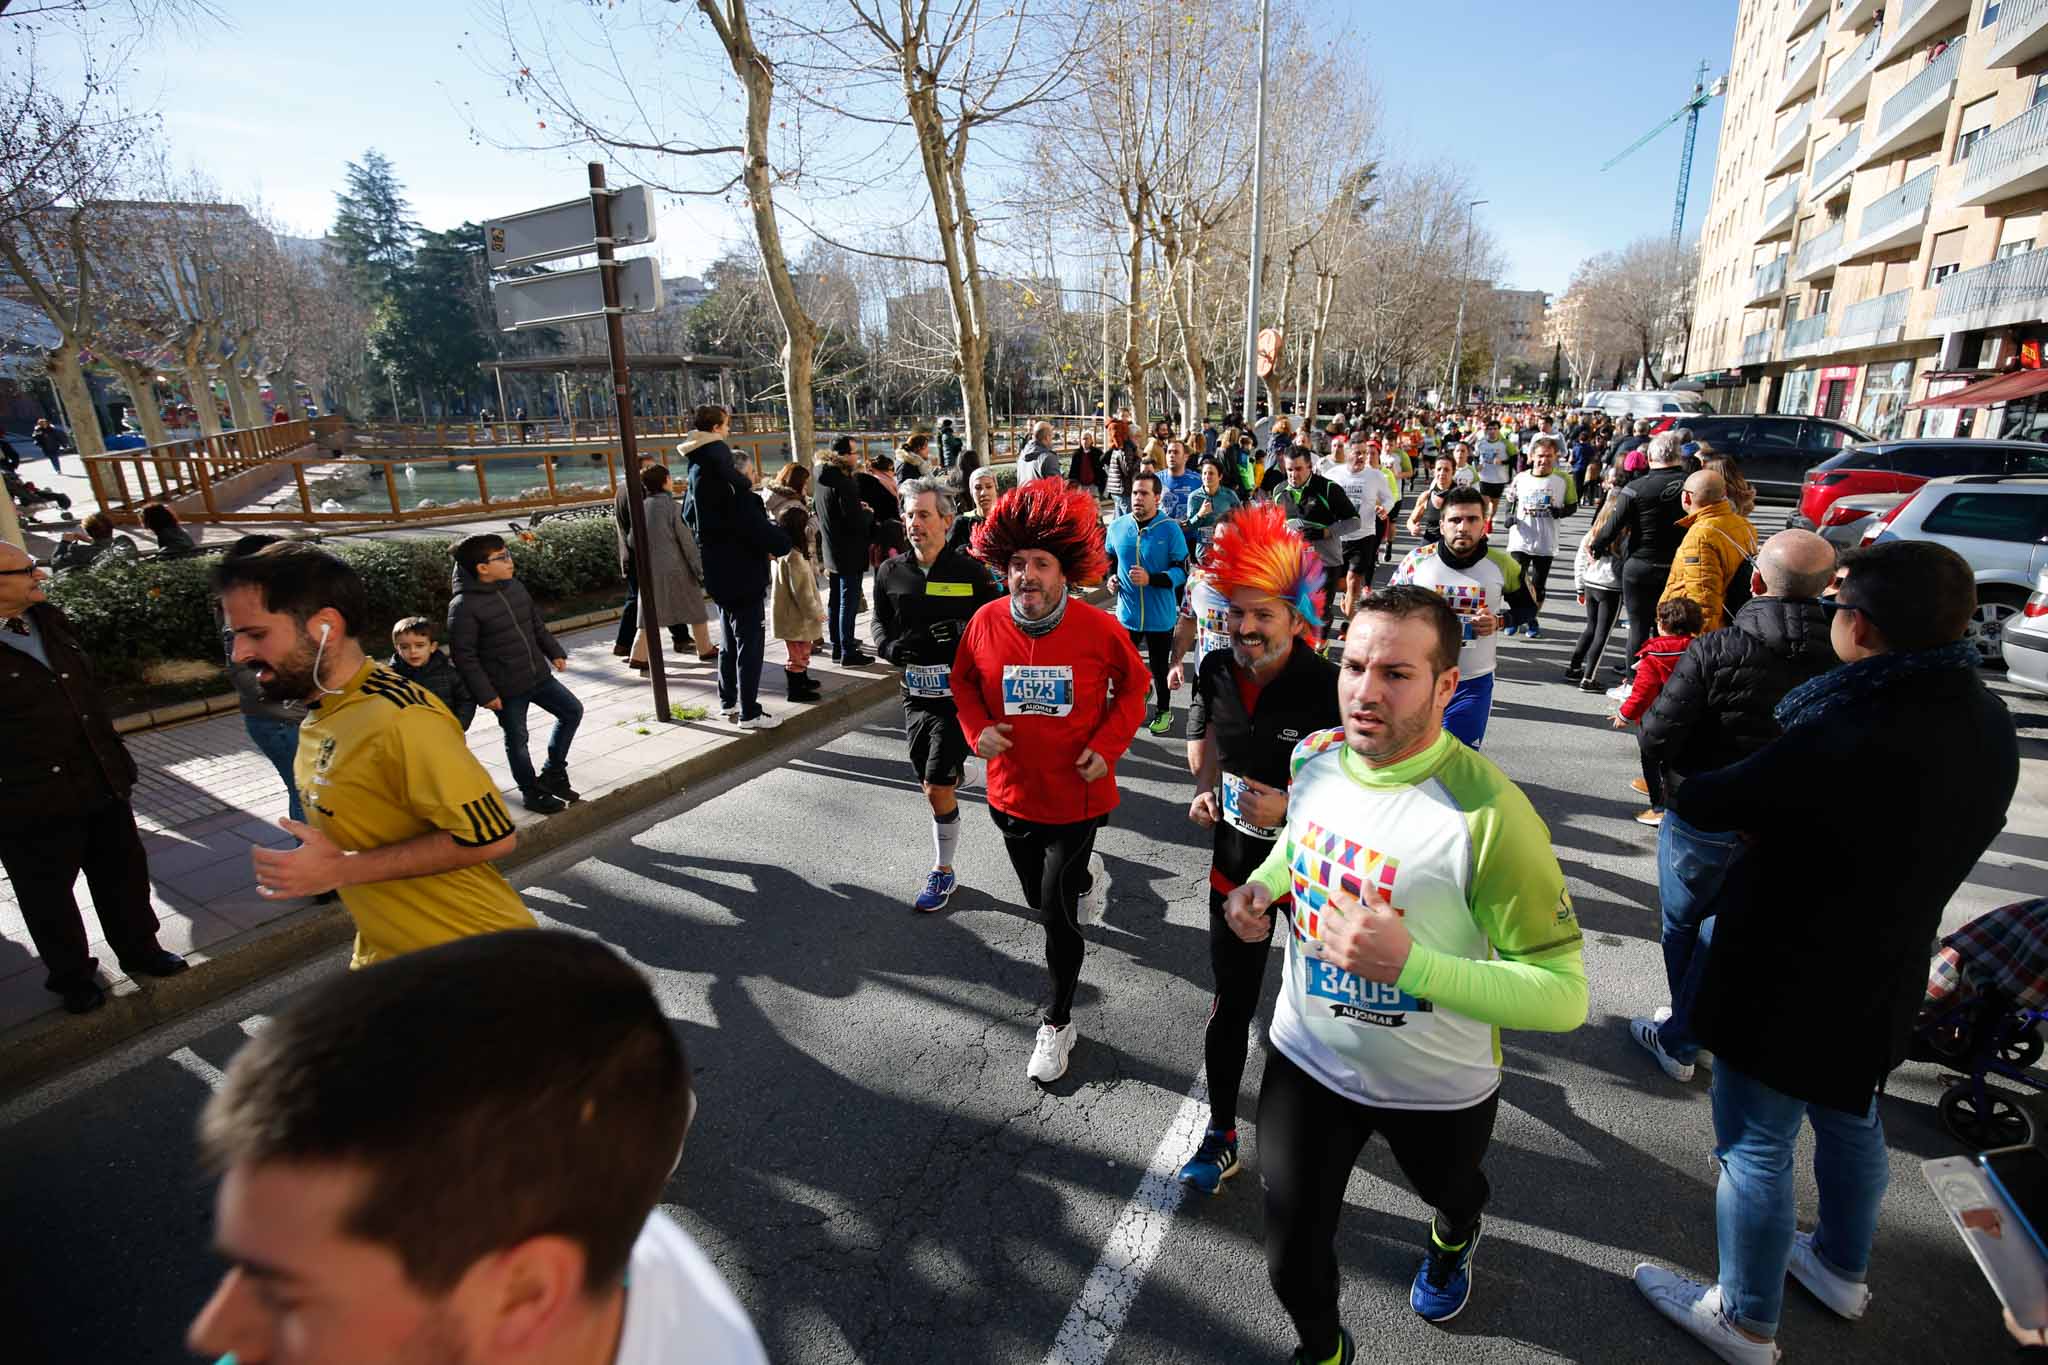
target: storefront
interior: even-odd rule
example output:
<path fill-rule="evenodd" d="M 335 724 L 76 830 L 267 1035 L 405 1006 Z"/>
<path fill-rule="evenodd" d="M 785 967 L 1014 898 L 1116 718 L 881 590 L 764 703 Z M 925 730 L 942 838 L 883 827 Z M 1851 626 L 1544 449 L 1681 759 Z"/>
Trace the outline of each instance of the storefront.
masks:
<path fill-rule="evenodd" d="M 1873 363 L 1865 368 L 1861 396 L 1856 410 L 1855 425 L 1879 439 L 1893 439 L 1902 434 L 1906 405 L 1911 389 L 1913 360 L 1908 359 Z"/>
<path fill-rule="evenodd" d="M 1858 373 L 1857 367 L 1849 365 L 1827 367 L 1820 372 L 1816 415 L 1832 419 L 1841 419 L 1849 409 Z"/>
<path fill-rule="evenodd" d="M 2003 438 L 2041 441 L 2048 440 L 2048 369 L 2022 368 L 1938 393 L 1933 393 L 1911 406 L 1924 411 L 1922 435 L 1971 435 L 1974 428 L 1981 428 L 1984 434 Z M 1953 423 L 1938 418 L 1938 414 L 1961 413 Z M 1979 411 L 1988 409 L 1983 419 L 1975 420 Z"/>
<path fill-rule="evenodd" d="M 1785 415 L 1812 415 L 1819 371 L 1814 369 L 1790 370 L 1783 375 L 1775 411 Z"/>

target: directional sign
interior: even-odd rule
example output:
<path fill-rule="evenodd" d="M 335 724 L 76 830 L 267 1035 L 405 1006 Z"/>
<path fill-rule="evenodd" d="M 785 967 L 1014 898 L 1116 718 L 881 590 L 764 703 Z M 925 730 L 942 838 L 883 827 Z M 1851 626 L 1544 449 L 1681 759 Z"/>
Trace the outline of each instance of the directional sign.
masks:
<path fill-rule="evenodd" d="M 494 270 L 592 252 L 596 233 L 592 201 L 586 197 L 485 222 L 485 233 L 489 267 Z M 614 247 L 643 244 L 655 240 L 654 200 L 644 185 L 617 190 L 611 201 Z"/>
<path fill-rule="evenodd" d="M 548 273 L 499 282 L 493 286 L 493 298 L 498 324 L 503 331 L 551 325 L 604 315 L 601 266 L 576 270 Z M 657 312 L 663 304 L 661 280 L 655 257 L 642 256 L 617 263 L 621 311 L 628 314 Z"/>

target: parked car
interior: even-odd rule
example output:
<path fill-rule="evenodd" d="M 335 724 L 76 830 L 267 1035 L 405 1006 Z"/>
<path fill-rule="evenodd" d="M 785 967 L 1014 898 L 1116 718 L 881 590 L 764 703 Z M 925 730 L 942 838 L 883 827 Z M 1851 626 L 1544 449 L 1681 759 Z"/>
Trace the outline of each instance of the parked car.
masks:
<path fill-rule="evenodd" d="M 2048 472 L 2048 445 L 2032 442 L 1959 438 L 1914 438 L 1856 444 L 1808 469 L 1793 525 L 1811 529 L 1821 525 L 1829 505 L 1838 497 L 1914 490 L 1929 479 L 1954 476 L 1993 476 Z"/>
<path fill-rule="evenodd" d="M 2002 663 L 2001 640 L 2007 622 L 2024 612 L 2030 594 L 2048 568 L 2048 471 L 2039 474 L 1950 476 L 1926 480 L 1912 496 L 1874 522 L 1861 543 L 1872 544 L 1894 539 L 1931 540 L 1951 547 L 1971 565 L 1977 581 L 1978 604 L 1969 635 L 1987 665 Z"/>
<path fill-rule="evenodd" d="M 2048 570 L 2044 570 L 2019 615 L 2009 619 L 2002 634 L 2001 645 L 2010 681 L 2038 692 L 2048 693 Z"/>
<path fill-rule="evenodd" d="M 1915 495 L 1908 493 L 1872 494 L 1841 498 L 1832 503 L 1817 530 L 1826 539 L 1840 550 L 1854 547 L 1862 543 L 1866 533 L 1873 530 L 1875 521 Z"/>
<path fill-rule="evenodd" d="M 1612 391 L 1600 393 L 1596 401 L 1587 404 L 1617 420 L 1677 416 L 1712 415 L 1713 409 L 1697 393 L 1683 390 L 1645 390 L 1641 391 Z"/>
<path fill-rule="evenodd" d="M 1691 430 L 1696 441 L 1712 445 L 1718 452 L 1736 457 L 1746 478 L 1757 490 L 1761 501 L 1798 504 L 1808 469 L 1852 445 L 1870 443 L 1875 439 L 1856 426 L 1836 419 L 1778 414 L 1729 414 L 1686 418 L 1681 424 Z"/>

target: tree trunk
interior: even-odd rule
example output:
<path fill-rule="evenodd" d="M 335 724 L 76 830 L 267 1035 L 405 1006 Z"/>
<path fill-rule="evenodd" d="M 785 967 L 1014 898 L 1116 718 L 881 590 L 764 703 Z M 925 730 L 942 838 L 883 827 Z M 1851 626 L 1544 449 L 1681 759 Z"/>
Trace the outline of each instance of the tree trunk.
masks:
<path fill-rule="evenodd" d="M 235 428 L 245 428 L 261 425 L 260 415 L 251 412 L 248 392 L 244 384 L 238 365 L 231 361 L 224 368 L 223 379 L 231 415 Z"/>
<path fill-rule="evenodd" d="M 80 455 L 104 454 L 106 449 L 90 387 L 79 360 L 79 347 L 74 343 L 68 342 L 46 353 L 46 368 L 53 387 L 62 404 L 74 446 Z"/>
<path fill-rule="evenodd" d="M 101 359 L 118 377 L 128 393 L 137 424 L 150 446 L 164 445 L 170 441 L 153 388 L 154 368 L 139 363 L 127 357 L 101 352 Z"/>
<path fill-rule="evenodd" d="M 222 424 L 212 390 L 207 364 L 209 350 L 208 335 L 204 328 L 196 325 L 188 327 L 178 344 L 192 407 L 197 415 L 202 435 L 211 436 L 221 433 Z"/>
<path fill-rule="evenodd" d="M 1307 355 L 1307 376 L 1305 410 L 1312 419 L 1315 413 L 1321 376 L 1321 348 L 1333 304 L 1337 280 L 1335 274 L 1319 273 L 1316 280 L 1316 290 Z"/>

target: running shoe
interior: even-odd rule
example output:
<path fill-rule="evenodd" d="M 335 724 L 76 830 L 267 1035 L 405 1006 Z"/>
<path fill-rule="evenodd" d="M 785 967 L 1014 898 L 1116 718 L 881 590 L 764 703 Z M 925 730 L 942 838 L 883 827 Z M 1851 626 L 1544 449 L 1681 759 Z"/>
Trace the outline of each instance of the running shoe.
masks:
<path fill-rule="evenodd" d="M 1077 918 L 1081 926 L 1092 927 L 1103 923 L 1110 889 L 1110 883 L 1103 857 L 1098 853 L 1091 853 L 1088 869 L 1091 880 L 1090 888 L 1080 897 L 1077 909 Z"/>
<path fill-rule="evenodd" d="M 1626 700 L 1632 690 L 1632 682 L 1625 680 L 1614 687 L 1607 689 L 1604 695 L 1616 700 Z"/>
<path fill-rule="evenodd" d="M 1542 638 L 1538 623 L 1533 621 L 1526 624 L 1525 632 L 1528 638 L 1534 640 Z"/>
<path fill-rule="evenodd" d="M 944 908 L 957 887 L 957 877 L 954 872 L 943 870 L 933 870 L 929 875 L 923 890 L 914 900 L 913 908 L 921 912 L 930 913 Z"/>
<path fill-rule="evenodd" d="M 1147 726 L 1150 732 L 1157 736 L 1164 736 L 1170 732 L 1173 721 L 1173 715 L 1170 708 L 1163 708 L 1156 713 Z"/>
<path fill-rule="evenodd" d="M 1470 1236 L 1462 1246 L 1454 1250 L 1443 1247 L 1437 1240 L 1432 1219 L 1429 1245 L 1411 1286 L 1411 1308 L 1426 1321 L 1439 1324 L 1455 1318 L 1468 1303 L 1471 1287 L 1471 1263 L 1482 1229 L 1476 1223 Z"/>
<path fill-rule="evenodd" d="M 1679 1060 L 1664 1049 L 1658 1033 L 1659 1019 L 1636 1017 L 1630 1020 L 1630 1034 L 1637 1043 L 1654 1056 L 1665 1073 L 1674 1080 L 1684 1083 L 1693 1080 L 1695 1068 L 1692 1063 Z"/>
<path fill-rule="evenodd" d="M 1638 1289 L 1662 1315 L 1693 1336 L 1730 1365 L 1773 1365 L 1782 1357 L 1774 1342 L 1752 1340 L 1735 1326 L 1724 1301 L 1723 1292 L 1718 1284 L 1709 1286 L 1647 1262 L 1634 1267 L 1633 1278 Z"/>
<path fill-rule="evenodd" d="M 1033 1052 L 1027 1070 L 1027 1078 L 1045 1085 L 1060 1078 L 1067 1070 L 1070 1053 L 1077 1038 L 1077 1030 L 1071 1022 L 1063 1027 L 1056 1027 L 1048 1023 L 1042 1024 L 1037 1033 Z"/>
<path fill-rule="evenodd" d="M 1355 1345 L 1348 1331 L 1340 1327 L 1340 1344 L 1337 1365 L 1355 1365 L 1357 1354 Z M 1329 1365 L 1326 1360 L 1312 1360 L 1304 1349 L 1297 1349 L 1290 1358 L 1290 1365 Z"/>
<path fill-rule="evenodd" d="M 1796 1232 L 1789 1269 L 1791 1276 L 1838 1316 L 1852 1320 L 1860 1319 L 1865 1313 L 1871 1296 L 1867 1284 L 1849 1279 L 1827 1265 L 1818 1255 L 1813 1244 L 1813 1233 Z"/>
<path fill-rule="evenodd" d="M 1239 1148 L 1236 1130 L 1221 1131 L 1212 1128 L 1207 1130 L 1195 1154 L 1181 1169 L 1178 1177 L 1181 1182 L 1212 1196 L 1221 1193 L 1222 1182 L 1240 1171 Z"/>

